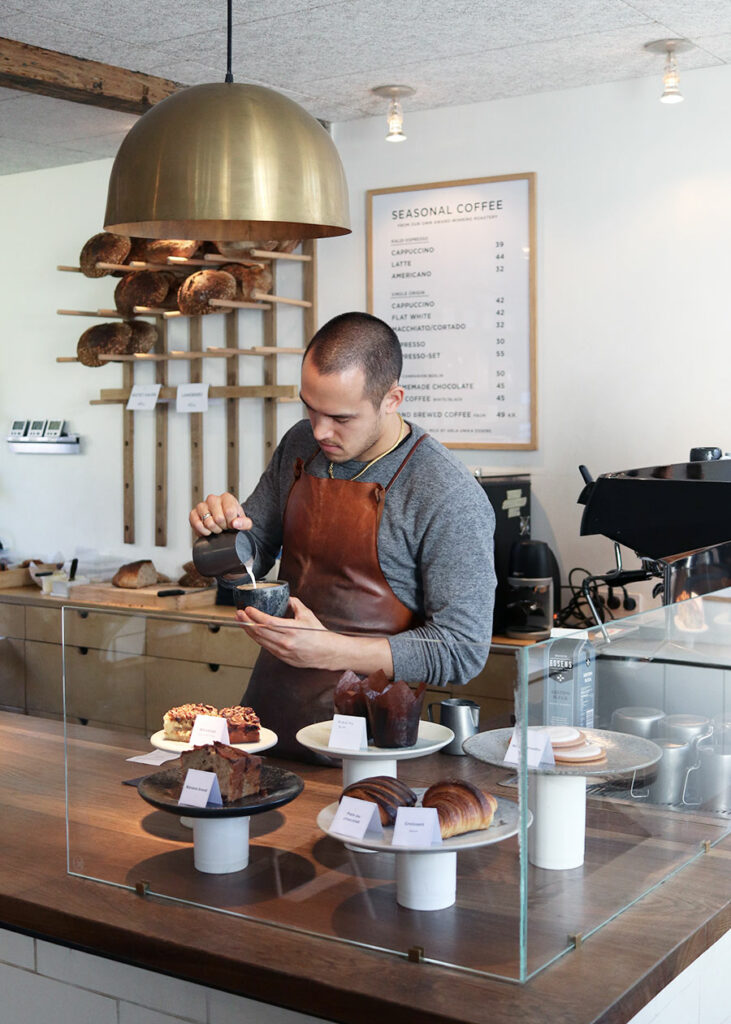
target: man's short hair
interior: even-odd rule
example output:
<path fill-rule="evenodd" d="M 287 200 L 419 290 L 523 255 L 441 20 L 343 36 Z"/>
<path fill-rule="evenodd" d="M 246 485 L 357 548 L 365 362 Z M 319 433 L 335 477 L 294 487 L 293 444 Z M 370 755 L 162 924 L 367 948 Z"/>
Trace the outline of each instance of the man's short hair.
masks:
<path fill-rule="evenodd" d="M 377 409 L 391 386 L 398 382 L 402 367 L 402 353 L 398 337 L 388 324 L 376 317 L 363 312 L 348 312 L 335 317 L 322 326 L 313 337 L 306 349 L 303 361 L 309 357 L 318 371 L 324 374 L 342 373 L 355 367 L 363 368 L 365 379 L 364 394 Z"/>

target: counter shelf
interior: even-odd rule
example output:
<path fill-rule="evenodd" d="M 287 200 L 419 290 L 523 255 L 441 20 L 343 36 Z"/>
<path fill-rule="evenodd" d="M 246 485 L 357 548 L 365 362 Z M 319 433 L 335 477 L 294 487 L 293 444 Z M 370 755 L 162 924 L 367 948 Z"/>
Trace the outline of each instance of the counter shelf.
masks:
<path fill-rule="evenodd" d="M 468 780 L 511 804 L 517 819 L 515 834 L 497 842 L 462 849 L 456 858 L 456 899 L 451 906 L 428 913 L 399 905 L 399 854 L 384 851 L 361 853 L 320 830 L 317 816 L 339 800 L 344 776 L 340 766 L 305 767 L 264 755 L 264 763 L 304 777 L 305 787 L 295 800 L 249 817 L 249 866 L 227 874 L 195 870 L 192 836 L 174 813 L 146 804 L 125 781 L 145 768 L 126 759 L 150 752 L 150 736 L 160 730 L 164 712 L 175 705 L 198 701 L 220 707 L 240 702 L 259 649 L 244 630 L 217 609 L 173 613 L 67 604 L 50 599 L 25 617 L 26 710 L 65 718 L 67 863 L 70 874 L 134 891 L 144 882 L 146 891 L 161 898 L 400 957 L 417 947 L 424 949 L 423 971 L 438 963 L 487 976 L 523 982 L 563 955 L 571 955 L 577 934 L 586 938 L 729 834 L 731 801 L 724 792 L 694 808 L 668 809 L 651 802 L 591 791 L 584 797 L 586 818 L 584 864 L 558 872 L 536 867 L 528 858 L 530 809 L 526 760 L 509 770 L 470 757 L 418 752 L 395 759 L 399 778 L 415 789 L 449 778 Z M 592 728 L 610 730 L 613 710 L 631 705 L 650 705 L 668 714 L 686 712 L 718 719 L 731 700 L 731 590 L 701 599 L 707 629 L 683 636 L 678 630 L 679 607 L 658 610 L 614 623 L 608 643 L 600 628 L 568 638 L 593 659 Z M 520 733 L 547 720 L 557 640 L 516 649 L 515 715 Z M 492 724 L 488 695 L 482 706 L 482 732 L 505 724 L 503 708 Z M 506 774 L 518 774 L 514 790 L 500 789 Z M 63 665 L 63 686 L 53 678 L 59 663 Z M 512 656 L 498 657 L 501 672 Z"/>

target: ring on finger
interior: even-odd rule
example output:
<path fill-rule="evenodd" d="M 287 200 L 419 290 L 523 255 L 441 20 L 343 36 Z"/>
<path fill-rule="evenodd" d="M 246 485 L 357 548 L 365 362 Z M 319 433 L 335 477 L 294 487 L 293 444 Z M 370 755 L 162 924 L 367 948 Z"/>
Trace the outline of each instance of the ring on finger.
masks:
<path fill-rule="evenodd" d="M 205 521 L 207 518 L 212 517 L 212 513 L 208 512 L 201 517 L 201 521 Z"/>

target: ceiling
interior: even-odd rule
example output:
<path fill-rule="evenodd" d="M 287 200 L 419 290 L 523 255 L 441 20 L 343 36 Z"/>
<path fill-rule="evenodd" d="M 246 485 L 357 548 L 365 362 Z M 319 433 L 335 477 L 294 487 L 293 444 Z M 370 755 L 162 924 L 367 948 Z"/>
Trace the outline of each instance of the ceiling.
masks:
<path fill-rule="evenodd" d="M 345 121 L 385 113 L 385 101 L 370 94 L 371 87 L 393 83 L 408 84 L 416 93 L 403 103 L 406 112 L 651 76 L 661 77 L 662 57 L 643 50 L 645 42 L 667 37 L 688 38 L 695 47 L 679 57 L 681 73 L 731 63 L 731 2 L 725 0 L 417 0 L 233 0 L 233 69 L 235 81 L 260 83 L 285 93 L 324 121 Z M 224 80 L 226 49 L 226 0 L 5 0 L 0 11 L 0 37 L 169 79 L 188 85 Z M 0 175 L 112 157 L 136 116 L 10 89 L 0 88 Z"/>

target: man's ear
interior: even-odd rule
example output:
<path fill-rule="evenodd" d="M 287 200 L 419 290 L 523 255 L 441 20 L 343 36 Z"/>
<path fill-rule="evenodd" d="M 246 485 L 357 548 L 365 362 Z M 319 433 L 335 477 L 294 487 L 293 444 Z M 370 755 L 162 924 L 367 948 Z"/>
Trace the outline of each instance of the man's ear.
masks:
<path fill-rule="evenodd" d="M 388 414 L 396 412 L 401 405 L 403 401 L 405 393 L 404 389 L 400 384 L 396 383 L 389 390 L 384 398 L 382 407 L 384 412 Z"/>

